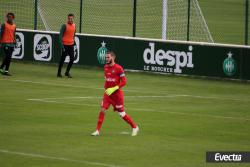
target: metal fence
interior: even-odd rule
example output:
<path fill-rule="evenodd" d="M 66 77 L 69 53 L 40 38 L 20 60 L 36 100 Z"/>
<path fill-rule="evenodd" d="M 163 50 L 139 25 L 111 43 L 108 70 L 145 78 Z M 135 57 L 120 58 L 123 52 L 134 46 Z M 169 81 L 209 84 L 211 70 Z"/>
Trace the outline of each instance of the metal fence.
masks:
<path fill-rule="evenodd" d="M 32 29 L 54 31 L 59 31 L 61 25 L 66 22 L 68 13 L 74 13 L 77 26 L 77 32 L 82 33 L 110 35 L 138 37 L 177 40 L 212 42 L 223 43 L 240 44 L 249 45 L 249 14 L 248 10 L 249 6 L 249 0 L 161 0 L 157 1 L 147 0 L 83 0 L 29 0 L 7 0 L 9 1 L 0 0 L 0 23 L 4 22 L 4 17 L 7 12 L 11 11 L 16 14 L 16 23 L 18 28 Z"/>

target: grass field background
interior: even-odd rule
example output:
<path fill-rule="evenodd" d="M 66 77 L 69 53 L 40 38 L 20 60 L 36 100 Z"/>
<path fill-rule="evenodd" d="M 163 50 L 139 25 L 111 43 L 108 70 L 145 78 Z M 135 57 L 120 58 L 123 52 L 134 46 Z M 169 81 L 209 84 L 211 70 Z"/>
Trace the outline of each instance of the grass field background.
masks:
<path fill-rule="evenodd" d="M 84 33 L 132 36 L 132 23 L 133 13 L 132 15 L 133 7 L 132 9 L 133 0 L 125 1 L 108 0 L 102 1 L 83 0 L 83 23 L 82 27 Z M 215 42 L 220 43 L 244 44 L 244 28 L 245 24 L 244 5 L 244 0 L 198 0 L 208 26 Z M 161 38 L 161 23 L 162 7 L 161 1 L 157 1 L 153 2 L 149 0 L 145 0 L 141 1 L 138 1 L 137 16 L 137 31 L 136 35 L 140 37 L 157 38 Z M 79 0 L 68 0 L 63 2 L 59 0 L 50 1 L 48 0 L 41 0 L 40 7 L 44 12 L 42 14 L 52 30 L 59 31 L 61 25 L 65 22 L 67 13 L 71 12 L 76 14 L 75 20 L 79 24 Z M 0 22 L 4 21 L 4 16 L 7 11 L 14 11 L 16 14 L 16 21 L 18 27 L 33 29 L 34 25 L 33 23 L 34 17 L 34 5 L 32 0 L 22 0 L 16 1 L 14 0 L 2 1 L 0 3 L 1 10 L 0 15 Z M 45 28 L 41 20 L 41 15 L 38 13 L 38 29 L 45 29 Z M 77 24 L 77 31 L 79 27 Z M 185 36 L 187 34 L 182 32 Z M 249 19 L 250 17 L 250 11 L 249 13 Z"/>
<path fill-rule="evenodd" d="M 72 69 L 73 79 L 63 78 L 56 78 L 57 67 L 52 65 L 41 65 L 15 62 L 11 66 L 12 77 L 0 76 L 0 161 L 1 167 L 35 167 L 59 167 L 99 166 L 148 167 L 191 167 L 218 166 L 218 164 L 205 164 L 205 152 L 214 150 L 231 151 L 250 151 L 250 145 L 250 89 L 249 84 L 229 81 L 219 81 L 160 75 L 153 75 L 141 73 L 126 73 L 128 84 L 124 89 L 126 111 L 142 129 L 137 137 L 130 137 L 131 129 L 111 108 L 106 116 L 101 134 L 98 138 L 89 136 L 95 129 L 101 99 L 103 92 L 103 85 L 104 79 L 102 69 L 81 67 Z M 237 166 L 246 167 L 250 164 L 219 164 L 219 166 Z"/>

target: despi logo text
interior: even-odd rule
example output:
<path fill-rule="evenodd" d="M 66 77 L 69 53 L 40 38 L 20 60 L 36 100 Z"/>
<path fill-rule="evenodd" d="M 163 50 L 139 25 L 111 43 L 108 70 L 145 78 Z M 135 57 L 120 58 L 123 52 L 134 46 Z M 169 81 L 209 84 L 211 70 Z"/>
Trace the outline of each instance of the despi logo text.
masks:
<path fill-rule="evenodd" d="M 35 60 L 44 61 L 50 61 L 52 57 L 52 39 L 50 35 L 44 34 L 36 34 L 34 37 L 34 58 Z"/>
<path fill-rule="evenodd" d="M 156 43 L 149 43 L 149 47 L 144 50 L 143 57 L 145 63 L 144 70 L 149 71 L 163 72 L 178 73 L 182 73 L 183 68 L 194 68 L 193 59 L 193 53 L 192 55 L 193 47 L 189 46 L 186 51 L 182 50 L 170 50 L 156 49 L 155 44 Z"/>
<path fill-rule="evenodd" d="M 17 59 L 23 59 L 24 55 L 24 37 L 23 33 L 19 32 L 16 32 L 16 44 L 14 50 L 12 54 L 12 58 Z"/>

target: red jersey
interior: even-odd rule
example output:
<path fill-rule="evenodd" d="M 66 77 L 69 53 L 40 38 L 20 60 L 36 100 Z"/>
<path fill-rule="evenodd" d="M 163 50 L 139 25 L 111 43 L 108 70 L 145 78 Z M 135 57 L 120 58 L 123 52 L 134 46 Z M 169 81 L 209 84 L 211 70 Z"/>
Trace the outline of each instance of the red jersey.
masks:
<path fill-rule="evenodd" d="M 123 69 L 120 65 L 116 64 L 112 65 L 114 66 L 105 65 L 104 67 L 105 79 L 105 83 L 104 87 L 105 89 L 116 86 L 120 86 L 118 87 L 120 88 L 126 85 L 126 79 L 125 74 Z"/>

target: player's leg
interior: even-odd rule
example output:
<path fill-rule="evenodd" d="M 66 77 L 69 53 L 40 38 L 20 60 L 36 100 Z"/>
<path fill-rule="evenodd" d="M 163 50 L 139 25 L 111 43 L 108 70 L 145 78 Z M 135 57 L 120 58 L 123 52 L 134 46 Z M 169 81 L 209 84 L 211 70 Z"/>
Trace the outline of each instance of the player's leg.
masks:
<path fill-rule="evenodd" d="M 67 67 L 65 74 L 65 76 L 70 77 L 68 78 L 72 78 L 73 77 L 69 74 L 71 73 L 69 73 L 74 61 L 74 45 L 70 46 L 68 46 L 68 54 L 70 58 L 70 60 Z"/>
<path fill-rule="evenodd" d="M 4 68 L 6 63 L 6 55 L 3 59 L 2 63 L 0 67 L 0 71 L 3 75 L 4 72 Z"/>
<path fill-rule="evenodd" d="M 132 128 L 136 128 L 137 126 L 129 115 L 123 110 L 122 111 L 118 109 L 118 112 L 122 119 L 128 123 Z"/>
<path fill-rule="evenodd" d="M 3 54 L 4 56 L 2 63 L 0 67 L 2 75 L 4 73 L 4 69 L 6 62 L 6 57 L 7 59 L 6 52 L 6 47 L 2 46 L 3 50 Z"/>
<path fill-rule="evenodd" d="M 132 127 L 132 134 L 130 135 L 135 136 L 138 134 L 139 130 L 139 129 L 138 125 L 136 125 L 130 116 L 124 111 L 118 111 L 119 114 L 123 119 L 125 121 Z"/>
<path fill-rule="evenodd" d="M 115 110 L 118 111 L 118 112 L 122 119 L 128 123 L 131 127 L 133 129 L 132 134 L 132 136 L 136 136 L 139 130 L 138 126 L 137 126 L 129 115 L 125 112 L 124 107 L 124 98 L 123 93 L 124 92 L 120 91 L 116 93 L 114 98 L 116 103 L 115 106 Z"/>
<path fill-rule="evenodd" d="M 14 47 L 8 47 L 7 51 L 6 52 L 6 59 L 7 57 L 6 61 L 6 65 L 4 75 L 9 75 L 10 77 L 9 69 L 12 57 L 12 54 L 14 50 Z"/>
<path fill-rule="evenodd" d="M 98 118 L 96 129 L 96 131 L 95 131 L 90 135 L 94 136 L 98 136 L 100 133 L 101 128 L 105 117 L 106 111 L 106 109 L 105 108 L 101 108 Z"/>
<path fill-rule="evenodd" d="M 67 50 L 66 52 L 67 48 L 64 44 L 62 51 L 60 52 L 62 53 L 61 56 L 59 63 L 57 75 L 57 77 L 62 77 L 61 72 L 61 70 L 63 66 L 65 59 L 67 55 Z"/>
<path fill-rule="evenodd" d="M 4 72 L 4 69 L 3 69 L 5 65 L 5 56 L 2 61 L 2 63 L 0 67 L 1 74 L 2 73 Z"/>
<path fill-rule="evenodd" d="M 10 76 L 9 72 L 8 72 L 11 60 L 12 53 L 14 49 L 13 47 L 6 46 L 5 45 L 4 50 L 5 57 L 0 68 L 2 69 L 2 74 L 5 75 Z M 4 68 L 5 66 L 5 70 Z"/>
<path fill-rule="evenodd" d="M 98 136 L 100 133 L 101 128 L 105 117 L 106 112 L 110 105 L 111 104 L 109 98 L 106 94 L 104 94 L 103 99 L 101 103 L 101 108 L 98 118 L 96 129 L 97 130 L 90 135 L 94 136 Z"/>

